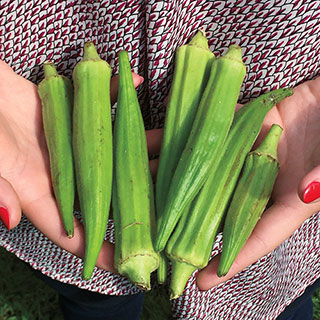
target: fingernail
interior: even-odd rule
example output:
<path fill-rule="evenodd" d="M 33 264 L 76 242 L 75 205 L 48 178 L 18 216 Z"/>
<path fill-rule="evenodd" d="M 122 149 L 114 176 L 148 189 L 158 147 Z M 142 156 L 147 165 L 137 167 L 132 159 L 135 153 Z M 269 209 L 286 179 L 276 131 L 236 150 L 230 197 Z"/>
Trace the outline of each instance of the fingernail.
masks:
<path fill-rule="evenodd" d="M 9 217 L 9 213 L 7 209 L 8 208 L 2 207 L 0 207 L 0 218 L 1 220 L 9 231 L 10 228 Z"/>
<path fill-rule="evenodd" d="M 303 193 L 303 201 L 306 203 L 310 203 L 320 198 L 320 182 L 316 181 L 313 181 L 307 186 Z"/>

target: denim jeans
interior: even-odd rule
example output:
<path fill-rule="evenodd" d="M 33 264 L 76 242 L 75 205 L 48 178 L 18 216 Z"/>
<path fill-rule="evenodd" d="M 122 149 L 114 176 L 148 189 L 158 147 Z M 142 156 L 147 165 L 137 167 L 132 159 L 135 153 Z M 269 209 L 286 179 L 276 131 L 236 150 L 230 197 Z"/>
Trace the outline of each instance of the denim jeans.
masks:
<path fill-rule="evenodd" d="M 320 279 L 317 279 L 311 286 L 307 287 L 304 293 L 290 304 L 286 308 L 275 320 L 313 320 L 313 308 L 312 295 L 320 285 Z"/>

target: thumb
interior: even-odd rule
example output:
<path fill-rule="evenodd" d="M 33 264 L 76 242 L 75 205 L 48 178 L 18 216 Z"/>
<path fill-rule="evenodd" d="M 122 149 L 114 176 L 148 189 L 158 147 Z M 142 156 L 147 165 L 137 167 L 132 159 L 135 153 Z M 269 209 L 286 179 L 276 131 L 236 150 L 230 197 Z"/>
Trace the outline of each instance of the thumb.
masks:
<path fill-rule="evenodd" d="M 320 201 L 320 166 L 317 166 L 309 172 L 301 179 L 299 184 L 298 187 L 298 193 L 301 200 L 305 203 L 311 203 L 315 202 Z"/>
<path fill-rule="evenodd" d="M 112 77 L 110 85 L 110 89 L 111 103 L 112 105 L 116 102 L 118 93 L 119 75 L 116 75 Z M 134 85 L 137 88 L 144 80 L 145 79 L 141 76 L 140 76 L 134 72 L 132 72 L 132 74 Z"/>
<path fill-rule="evenodd" d="M 9 230 L 17 226 L 21 219 L 21 208 L 18 196 L 11 184 L 7 180 L 0 176 L 0 219 L 6 227 Z"/>

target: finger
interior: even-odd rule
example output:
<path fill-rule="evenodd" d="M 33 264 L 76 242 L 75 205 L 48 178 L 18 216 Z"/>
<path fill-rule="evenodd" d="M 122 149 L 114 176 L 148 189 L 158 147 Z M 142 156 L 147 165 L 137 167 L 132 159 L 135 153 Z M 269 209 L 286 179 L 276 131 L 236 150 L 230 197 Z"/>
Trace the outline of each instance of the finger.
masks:
<path fill-rule="evenodd" d="M 316 202 L 320 200 L 320 166 L 317 166 L 304 176 L 301 180 L 298 186 L 298 193 L 301 200 L 305 203 L 312 203 Z"/>
<path fill-rule="evenodd" d="M 163 135 L 163 129 L 151 129 L 153 130 L 148 130 L 146 131 L 146 135 L 148 150 L 149 154 L 159 154 L 160 152 Z"/>
<path fill-rule="evenodd" d="M 237 104 L 235 109 L 235 113 L 236 112 L 244 106 L 243 104 Z"/>
<path fill-rule="evenodd" d="M 21 219 L 21 209 L 19 199 L 13 187 L 7 180 L 0 176 L 0 218 L 8 230 L 12 229 L 17 226 Z"/>
<path fill-rule="evenodd" d="M 67 237 L 63 225 L 62 220 L 59 213 L 56 202 L 52 196 L 48 195 L 25 206 L 24 211 L 31 222 L 35 227 L 57 245 L 62 248 L 81 258 L 84 258 L 85 250 L 85 234 L 83 225 L 76 219 L 74 219 L 74 235 L 71 239 Z M 101 268 L 112 272 L 116 272 L 113 263 L 114 247 L 111 243 L 104 241 L 101 252 L 100 253 L 96 265 Z"/>
<path fill-rule="evenodd" d="M 117 75 L 113 77 L 112 78 L 110 84 L 110 89 L 111 103 L 112 105 L 116 102 L 118 93 L 118 84 L 119 76 Z M 132 72 L 134 84 L 135 87 L 138 87 L 144 80 L 144 78 L 133 72 Z"/>
<path fill-rule="evenodd" d="M 4 61 L 0 59 L 0 81 L 1 79 L 0 84 L 4 78 L 5 80 L 6 75 L 14 74 L 14 72 L 12 68 Z"/>
<path fill-rule="evenodd" d="M 270 207 L 262 216 L 248 240 L 240 252 L 230 269 L 229 273 L 226 276 L 218 278 L 217 272 L 219 261 L 219 256 L 214 257 L 210 262 L 207 267 L 200 271 L 197 276 L 197 284 L 200 290 L 207 290 L 229 279 L 273 250 L 293 234 L 296 229 L 308 218 L 314 213 L 318 211 L 318 207 L 314 205 L 306 205 L 302 203 L 296 194 L 296 196 L 292 206 L 288 207 L 277 203 Z"/>
<path fill-rule="evenodd" d="M 154 160 L 150 160 L 149 163 L 150 170 L 153 181 L 155 182 L 156 180 L 158 165 L 159 162 L 158 159 L 152 159 Z"/>

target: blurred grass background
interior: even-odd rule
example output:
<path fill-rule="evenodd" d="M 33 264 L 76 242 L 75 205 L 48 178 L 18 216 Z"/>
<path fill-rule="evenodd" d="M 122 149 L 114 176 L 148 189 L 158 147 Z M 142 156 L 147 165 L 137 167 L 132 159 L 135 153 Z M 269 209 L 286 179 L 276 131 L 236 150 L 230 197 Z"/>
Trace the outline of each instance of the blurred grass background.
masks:
<path fill-rule="evenodd" d="M 26 265 L 12 254 L 9 253 L 4 249 L 0 247 L 0 320 L 63 320 L 59 307 L 57 294 L 33 274 Z M 165 287 L 160 287 L 146 294 L 143 308 L 143 312 L 141 320 L 172 320 L 170 304 L 166 289 Z M 320 289 L 313 295 L 314 309 L 314 320 L 320 320 Z"/>

